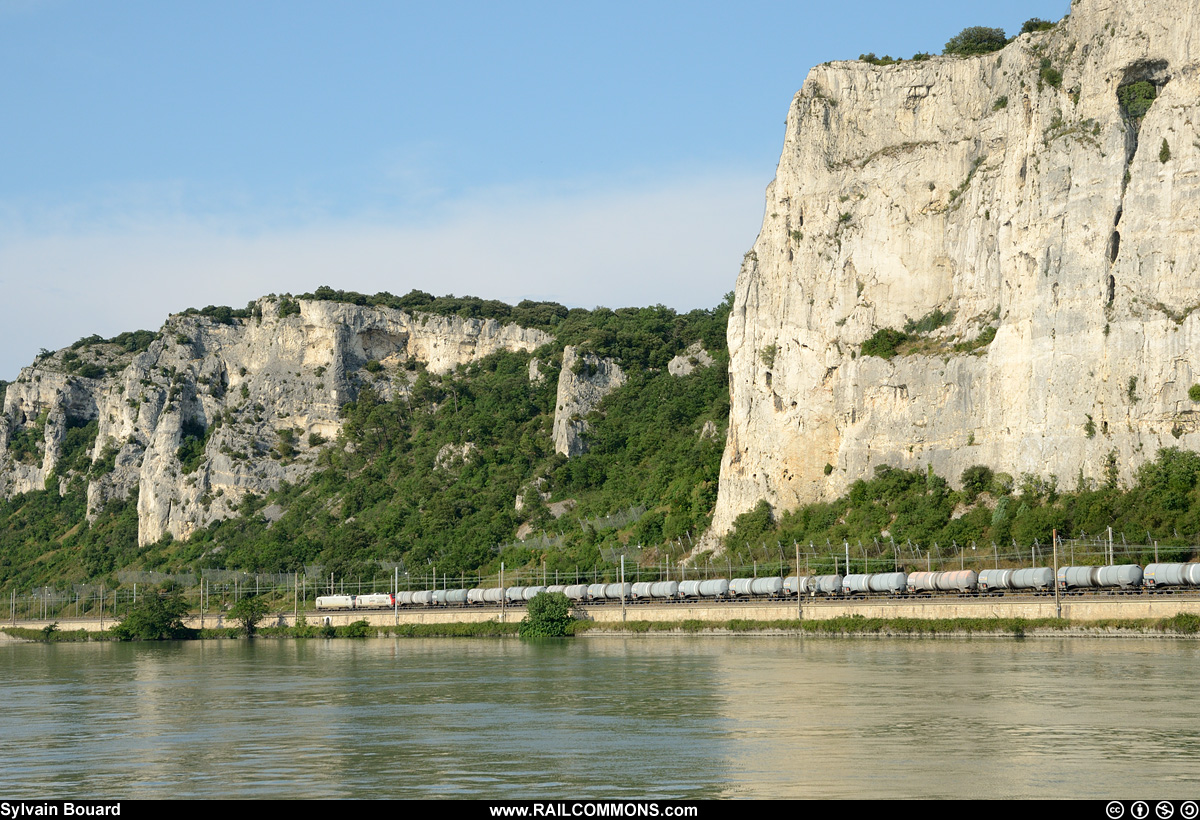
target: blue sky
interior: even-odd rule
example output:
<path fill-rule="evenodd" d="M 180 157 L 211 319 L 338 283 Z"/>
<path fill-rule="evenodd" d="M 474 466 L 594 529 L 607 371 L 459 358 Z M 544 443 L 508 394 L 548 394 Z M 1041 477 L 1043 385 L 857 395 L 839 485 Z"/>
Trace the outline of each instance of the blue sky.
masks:
<path fill-rule="evenodd" d="M 88 334 L 158 327 L 169 312 L 212 304 L 240 305 L 267 292 L 304 292 L 322 284 L 368 292 L 422 290 L 504 299 L 551 299 L 582 307 L 663 304 L 682 310 L 714 306 L 732 289 L 742 254 L 754 241 L 762 216 L 764 189 L 774 175 L 788 103 L 813 64 L 869 53 L 909 56 L 916 51 L 939 52 L 945 41 L 968 25 L 1000 26 L 1012 35 L 1029 16 L 1057 20 L 1070 8 L 1065 0 L 966 3 L 648 2 L 571 3 L 221 2 L 191 3 L 0 0 L 0 295 L 0 379 L 12 379 L 41 347 L 56 349 Z"/>

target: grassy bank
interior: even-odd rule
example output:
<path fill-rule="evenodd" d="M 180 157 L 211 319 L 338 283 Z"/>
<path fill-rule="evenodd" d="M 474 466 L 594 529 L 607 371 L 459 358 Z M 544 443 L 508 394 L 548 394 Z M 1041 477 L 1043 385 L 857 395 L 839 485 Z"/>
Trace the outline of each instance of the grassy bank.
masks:
<path fill-rule="evenodd" d="M 578 620 L 571 623 L 571 634 L 719 633 L 724 634 L 782 633 L 822 636 L 1016 635 L 1057 633 L 1101 636 L 1114 634 L 1180 636 L 1200 636 L 1200 616 L 1182 613 L 1163 619 L 1112 619 L 1099 621 L 1075 622 L 1063 619 L 979 618 L 934 619 L 845 617 L 826 620 L 687 620 L 675 622 L 631 621 L 607 624 Z M 265 638 L 339 638 L 394 637 L 412 638 L 516 636 L 518 622 L 488 622 L 372 626 L 361 620 L 342 626 L 330 627 L 307 624 L 291 627 L 270 627 L 258 629 L 258 635 Z M 116 637 L 108 632 L 70 631 L 5 627 L 0 631 L 15 639 L 42 642 L 115 641 Z M 244 639 L 244 631 L 235 628 L 192 630 L 182 639 Z"/>
<path fill-rule="evenodd" d="M 785 633 L 820 636 L 888 635 L 897 636 L 938 635 L 985 635 L 1008 634 L 1016 636 L 1051 633 L 1106 635 L 1117 633 L 1156 635 L 1197 635 L 1200 631 L 1200 616 L 1181 614 L 1165 619 L 1114 619 L 1099 621 L 1075 622 L 1064 619 L 980 618 L 929 619 L 899 618 L 890 619 L 850 616 L 824 620 L 780 620 L 764 621 L 736 619 L 718 621 L 688 620 L 677 622 L 630 621 L 623 623 L 601 624 L 579 621 L 573 625 L 573 635 L 595 632 L 634 633 L 720 633 L 724 634 Z"/>

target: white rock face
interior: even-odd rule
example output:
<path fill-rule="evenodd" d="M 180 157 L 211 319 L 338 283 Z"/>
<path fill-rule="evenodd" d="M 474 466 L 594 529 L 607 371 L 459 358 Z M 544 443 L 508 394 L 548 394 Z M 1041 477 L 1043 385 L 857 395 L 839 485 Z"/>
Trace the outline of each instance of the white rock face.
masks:
<path fill-rule="evenodd" d="M 668 373 L 673 376 L 684 376 L 688 375 L 698 368 L 711 366 L 714 361 L 710 354 L 704 349 L 701 342 L 697 341 L 688 347 L 682 354 L 671 359 L 668 365 Z"/>
<path fill-rule="evenodd" d="M 540 383 L 546 376 L 541 372 L 540 367 L 541 363 L 538 358 L 535 357 L 530 359 L 528 366 L 528 375 L 530 383 Z"/>
<path fill-rule="evenodd" d="M 741 268 L 728 330 L 732 408 L 713 532 L 725 533 L 735 517 L 765 497 L 778 511 L 836 496 L 879 464 L 936 471 L 956 483 L 965 468 L 979 463 L 1010 473 L 1055 474 L 1070 488 L 1078 478 L 1102 480 L 1112 455 L 1124 482 L 1162 446 L 1200 449 L 1197 406 L 1186 393 L 1200 378 L 1200 138 L 1200 5 L 1182 0 L 1076 0 L 1071 15 L 1050 31 L 1022 36 L 998 53 L 879 67 L 857 61 L 814 67 L 793 101 L 776 178 L 768 188 L 763 229 Z M 900 328 L 937 310 L 954 312 L 950 324 L 925 338 L 925 352 L 890 359 L 857 355 L 861 344 L 881 328 Z M 1117 88 L 1138 79 L 1152 82 L 1159 93 L 1138 129 L 1122 115 Z M 994 326 L 995 340 L 971 353 L 953 349 Z"/>
<path fill-rule="evenodd" d="M 435 457 L 434 468 L 440 470 L 451 469 L 468 460 L 477 449 L 476 445 L 470 441 L 461 445 L 457 445 L 450 443 L 443 445 Z"/>
<path fill-rule="evenodd" d="M 563 363 L 558 379 L 553 435 L 555 451 L 571 458 L 586 451 L 586 445 L 582 437 L 587 429 L 586 415 L 599 405 L 604 396 L 623 385 L 626 379 L 624 372 L 614 361 L 608 358 L 601 359 L 591 354 L 577 355 L 576 348 L 569 345 L 564 348 Z"/>
<path fill-rule="evenodd" d="M 103 378 L 89 379 L 62 372 L 66 350 L 25 369 L 7 391 L 0 423 L 0 495 L 6 497 L 42 487 L 60 457 L 68 425 L 97 420 L 99 429 L 91 459 L 97 465 L 113 457 L 112 469 L 94 468 L 86 490 L 92 516 L 111 498 L 124 498 L 138 489 L 139 544 L 153 543 L 166 533 L 184 539 L 198 528 L 230 515 L 247 493 L 261 494 L 311 474 L 318 448 L 341 430 L 337 410 L 369 383 L 384 397 L 409 388 L 409 374 L 394 365 L 413 358 L 439 374 L 500 350 L 531 351 L 553 339 L 541 331 L 477 320 L 407 313 L 387 308 L 300 300 L 300 315 L 279 316 L 280 302 L 269 298 L 258 301 L 262 319 L 236 319 L 229 325 L 196 315 L 171 317 L 148 350 L 131 356 L 108 344 L 85 348 L 86 357 L 110 370 Z M 18 464 L 7 447 L 13 436 L 35 427 L 42 413 L 47 414 L 40 458 Z M 185 466 L 179 452 L 189 434 L 204 441 L 202 453 Z M 369 360 L 385 363 L 374 374 L 362 368 Z"/>

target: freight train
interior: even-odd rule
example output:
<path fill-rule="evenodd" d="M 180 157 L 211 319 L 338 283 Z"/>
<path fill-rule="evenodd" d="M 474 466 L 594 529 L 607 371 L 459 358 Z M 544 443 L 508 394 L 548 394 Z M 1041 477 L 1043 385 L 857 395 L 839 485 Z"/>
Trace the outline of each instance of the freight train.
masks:
<path fill-rule="evenodd" d="M 1137 565 L 1059 567 L 1057 574 L 1050 568 L 967 570 L 941 572 L 885 573 L 619 583 L 608 583 L 407 591 L 394 594 L 333 595 L 316 598 L 317 610 L 358 610 L 421 606 L 524 605 L 541 592 L 560 592 L 577 604 L 624 601 L 634 603 L 655 601 L 783 599 L 799 596 L 841 598 L 877 595 L 900 597 L 931 597 L 935 594 L 955 594 L 963 596 L 997 596 L 1007 592 L 1049 594 L 1056 586 L 1063 594 L 1079 594 L 1086 590 L 1121 592 L 1200 590 L 1200 563 L 1155 563 L 1143 568 Z"/>

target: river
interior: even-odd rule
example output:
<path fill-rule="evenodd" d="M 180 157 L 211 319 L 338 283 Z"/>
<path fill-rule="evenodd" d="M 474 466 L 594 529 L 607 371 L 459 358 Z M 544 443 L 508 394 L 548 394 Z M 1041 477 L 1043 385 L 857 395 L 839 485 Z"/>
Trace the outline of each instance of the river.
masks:
<path fill-rule="evenodd" d="M 664 635 L 635 637 L 601 636 L 532 643 L 513 638 L 213 641 L 154 644 L 0 644 L 4 700 L 0 728 L 8 758 L 0 771 L 0 792 L 8 799 L 270 797 L 305 798 L 431 797 L 501 799 L 801 797 L 806 798 L 1196 798 L 1200 793 L 1200 701 L 1194 696 L 1200 644 L 1189 641 L 1118 638 L 908 639 Z"/>

